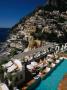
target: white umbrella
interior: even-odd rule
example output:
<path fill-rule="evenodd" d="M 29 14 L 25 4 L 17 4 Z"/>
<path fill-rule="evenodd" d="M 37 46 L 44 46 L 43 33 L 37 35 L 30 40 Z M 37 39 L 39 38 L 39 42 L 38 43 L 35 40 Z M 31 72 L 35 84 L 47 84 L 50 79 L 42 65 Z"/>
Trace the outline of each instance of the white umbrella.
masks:
<path fill-rule="evenodd" d="M 65 58 L 63 57 L 58 58 L 61 60 L 62 60 Z"/>
<path fill-rule="evenodd" d="M 44 64 L 44 67 L 48 65 L 46 64 L 48 63 Z"/>
<path fill-rule="evenodd" d="M 0 90 L 9 90 L 9 89 L 6 84 L 2 83 L 0 85 Z"/>
<path fill-rule="evenodd" d="M 27 64 L 27 69 L 32 70 L 34 68 L 30 63 L 28 66 Z"/>
<path fill-rule="evenodd" d="M 50 68 L 48 67 L 46 67 L 45 71 L 47 74 L 50 70 Z"/>
<path fill-rule="evenodd" d="M 38 65 L 37 62 L 33 61 L 32 63 L 31 61 L 31 65 L 34 66 Z"/>
<path fill-rule="evenodd" d="M 7 68 L 7 72 L 11 72 L 15 70 L 17 67 L 14 63 L 12 66 Z"/>
<path fill-rule="evenodd" d="M 44 66 L 43 63 L 41 63 L 37 66 L 42 67 Z"/>
<path fill-rule="evenodd" d="M 56 60 L 56 63 L 59 63 L 60 61 L 61 60 Z"/>
<path fill-rule="evenodd" d="M 46 60 L 50 62 L 54 61 L 50 58 L 48 59 Z"/>
<path fill-rule="evenodd" d="M 55 67 L 55 64 L 53 63 L 51 63 L 51 67 Z"/>
<path fill-rule="evenodd" d="M 55 55 L 55 58 L 58 58 L 58 55 Z"/>
<path fill-rule="evenodd" d="M 15 62 L 13 63 L 17 65 L 15 66 L 17 66 L 19 70 L 22 70 L 22 64 L 20 60 L 16 59 L 12 62 Z"/>
<path fill-rule="evenodd" d="M 48 54 L 47 56 L 53 58 L 53 55 L 52 54 Z"/>

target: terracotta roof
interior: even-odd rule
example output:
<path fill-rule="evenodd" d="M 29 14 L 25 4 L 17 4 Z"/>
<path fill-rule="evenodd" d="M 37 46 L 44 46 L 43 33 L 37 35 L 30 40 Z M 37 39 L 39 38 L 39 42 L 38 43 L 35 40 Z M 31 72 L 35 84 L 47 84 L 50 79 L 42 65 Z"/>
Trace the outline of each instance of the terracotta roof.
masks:
<path fill-rule="evenodd" d="M 58 89 L 59 90 L 67 90 L 67 74 L 65 74 L 63 79 L 60 83 Z"/>

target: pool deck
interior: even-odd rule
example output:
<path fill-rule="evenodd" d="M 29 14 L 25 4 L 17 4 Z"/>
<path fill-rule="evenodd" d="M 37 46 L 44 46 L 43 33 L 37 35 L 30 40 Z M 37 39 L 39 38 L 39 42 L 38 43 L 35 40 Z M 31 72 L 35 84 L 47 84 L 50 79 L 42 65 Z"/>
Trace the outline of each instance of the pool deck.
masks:
<path fill-rule="evenodd" d="M 29 86 L 31 85 L 34 83 L 36 83 L 36 80 L 34 78 L 27 83 L 27 84 L 28 86 L 26 86 L 23 87 L 22 90 L 28 90 L 28 87 Z M 43 78 L 46 74 L 43 74 L 43 73 L 39 76 L 42 80 Z"/>
<path fill-rule="evenodd" d="M 58 87 L 58 90 L 67 90 L 67 74 L 65 75 L 64 76 L 60 83 Z M 60 58 L 61 57 L 65 57 L 66 59 L 64 60 L 67 60 L 67 54 L 62 52 L 63 53 L 59 53 Z"/>
<path fill-rule="evenodd" d="M 67 54 L 63 52 L 61 52 L 57 54 L 61 57 L 63 57 L 67 58 Z"/>
<path fill-rule="evenodd" d="M 60 83 L 58 89 L 59 90 L 67 90 L 67 74 L 65 75 L 64 75 L 63 79 Z"/>
<path fill-rule="evenodd" d="M 28 82 L 27 85 L 30 86 L 31 84 L 35 83 L 35 79 L 34 78 Z M 27 90 L 27 88 L 29 87 L 25 86 L 21 89 L 23 90 Z"/>
<path fill-rule="evenodd" d="M 37 79 L 32 78 L 34 79 L 31 80 L 26 84 L 27 86 L 22 87 L 22 90 L 28 90 L 28 86 L 30 86 L 34 83 L 36 83 Z M 67 58 L 67 54 L 66 54 L 62 52 L 57 54 L 59 57 L 64 57 L 65 61 Z M 42 81 L 43 79 L 46 75 L 48 73 L 45 73 L 44 69 L 39 76 L 41 79 Z M 66 86 L 66 89 L 57 89 L 60 90 L 67 90 L 67 88 Z M 65 85 L 67 86 L 67 84 Z"/>
<path fill-rule="evenodd" d="M 62 62 L 64 61 L 60 60 L 62 61 L 60 62 L 53 68 L 47 73 L 45 73 L 45 69 L 42 71 L 40 75 L 38 73 L 37 77 L 38 75 L 41 80 L 42 80 L 48 77 L 51 72 Z M 22 90 L 29 90 L 28 87 L 29 87 L 33 86 L 31 85 L 37 82 L 36 81 L 39 79 L 34 79 L 34 78 L 31 80 L 26 84 L 27 86 L 22 87 Z M 31 88 L 30 90 L 32 90 Z M 39 82 L 40 82 L 40 81 L 39 80 Z M 34 86 L 34 88 L 35 88 L 35 87 Z"/>

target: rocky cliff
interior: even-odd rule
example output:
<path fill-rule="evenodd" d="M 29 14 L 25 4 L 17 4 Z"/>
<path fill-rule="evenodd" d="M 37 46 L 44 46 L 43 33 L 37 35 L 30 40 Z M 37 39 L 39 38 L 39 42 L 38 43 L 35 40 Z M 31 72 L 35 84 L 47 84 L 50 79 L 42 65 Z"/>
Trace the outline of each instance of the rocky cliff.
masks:
<path fill-rule="evenodd" d="M 67 2 L 67 0 L 48 0 L 48 5 L 55 6 L 59 8 L 63 8 L 67 8 L 66 6 Z"/>

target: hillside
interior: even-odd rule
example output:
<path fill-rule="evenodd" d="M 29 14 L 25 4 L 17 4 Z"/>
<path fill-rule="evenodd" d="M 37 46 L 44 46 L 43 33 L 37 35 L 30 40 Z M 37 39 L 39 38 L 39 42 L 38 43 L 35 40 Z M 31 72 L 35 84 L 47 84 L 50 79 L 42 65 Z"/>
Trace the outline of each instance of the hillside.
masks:
<path fill-rule="evenodd" d="M 53 42 L 54 41 L 59 43 L 66 42 L 67 40 L 66 41 L 67 36 L 66 38 L 67 34 L 67 29 L 66 31 L 67 25 L 67 12 L 66 11 L 62 12 L 61 12 L 57 9 L 52 7 L 51 6 L 49 10 L 49 6 L 44 6 L 46 7 L 40 7 L 38 8 L 33 12 L 27 16 L 26 16 L 20 20 L 18 24 L 17 24 L 13 27 L 12 28 L 12 33 L 15 34 L 23 31 L 28 37 L 31 36 L 33 36 L 35 40 L 36 39 L 43 40 L 43 39 L 47 41 Z M 53 9 L 55 10 L 52 10 Z"/>
<path fill-rule="evenodd" d="M 41 46 L 46 44 L 46 42 L 50 42 L 55 43 L 53 42 L 59 43 L 63 43 L 67 42 L 67 12 L 66 10 L 62 11 L 61 9 L 61 12 L 58 8 L 51 6 L 51 7 L 46 5 L 46 6 L 39 7 L 37 8 L 31 13 L 24 17 L 15 25 L 11 28 L 10 36 L 9 37 L 6 42 L 7 44 L 8 51 L 10 52 L 10 55 L 14 55 L 21 52 L 30 50 L 34 48 L 37 48 Z"/>

